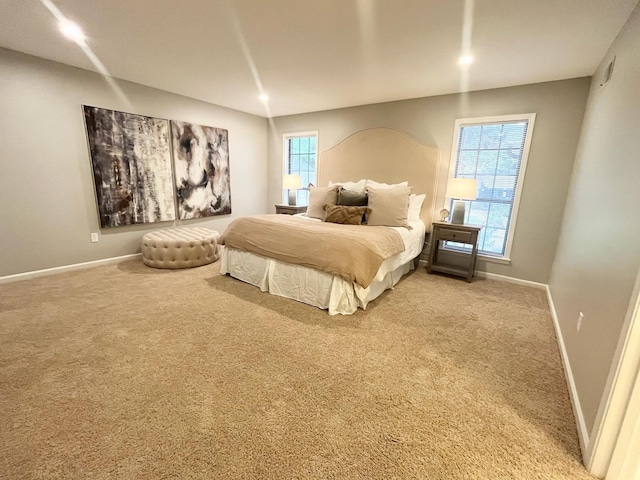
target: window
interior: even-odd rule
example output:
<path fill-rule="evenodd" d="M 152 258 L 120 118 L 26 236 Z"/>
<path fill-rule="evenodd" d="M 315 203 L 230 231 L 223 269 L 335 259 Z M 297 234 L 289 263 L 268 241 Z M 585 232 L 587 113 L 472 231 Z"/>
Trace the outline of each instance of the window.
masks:
<path fill-rule="evenodd" d="M 302 133 L 284 134 L 284 174 L 296 174 L 300 175 L 302 188 L 297 191 L 296 198 L 297 205 L 308 205 L 309 190 L 308 188 L 309 184 L 316 185 L 317 132 L 300 132 Z M 283 190 L 283 200 L 286 205 L 289 192 Z"/>
<path fill-rule="evenodd" d="M 478 239 L 478 252 L 487 256 L 509 258 L 510 251 L 527 160 L 535 114 L 517 115 L 475 119 L 456 120 L 452 160 L 454 165 L 453 176 L 460 178 L 475 178 L 477 182 L 477 199 L 467 203 L 465 215 L 465 223 L 483 226 Z M 470 249 L 471 246 L 447 242 L 448 246 L 457 249 Z"/>

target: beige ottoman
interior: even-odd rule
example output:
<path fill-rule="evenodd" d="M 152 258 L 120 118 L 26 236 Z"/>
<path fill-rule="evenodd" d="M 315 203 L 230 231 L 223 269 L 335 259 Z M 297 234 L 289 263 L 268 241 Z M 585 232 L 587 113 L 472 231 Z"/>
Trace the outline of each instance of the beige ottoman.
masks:
<path fill-rule="evenodd" d="M 217 241 L 220 235 L 216 231 L 205 228 L 188 228 L 174 228 L 150 232 L 145 234 L 142 239 L 141 246 L 143 262 L 150 267 L 173 269 L 196 267 L 214 262 L 219 258 L 218 246 Z"/>

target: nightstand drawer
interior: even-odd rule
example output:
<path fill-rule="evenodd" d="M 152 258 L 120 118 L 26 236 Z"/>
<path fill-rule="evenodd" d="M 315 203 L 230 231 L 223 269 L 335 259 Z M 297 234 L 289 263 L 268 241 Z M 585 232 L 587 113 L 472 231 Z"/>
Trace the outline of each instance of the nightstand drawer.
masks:
<path fill-rule="evenodd" d="M 293 215 L 306 212 L 307 208 L 306 206 L 286 205 L 275 205 L 276 210 L 276 214 L 282 214 Z"/>
<path fill-rule="evenodd" d="M 461 242 L 472 242 L 473 233 L 465 231 L 448 229 L 440 229 L 437 235 L 438 240 L 443 240 Z"/>

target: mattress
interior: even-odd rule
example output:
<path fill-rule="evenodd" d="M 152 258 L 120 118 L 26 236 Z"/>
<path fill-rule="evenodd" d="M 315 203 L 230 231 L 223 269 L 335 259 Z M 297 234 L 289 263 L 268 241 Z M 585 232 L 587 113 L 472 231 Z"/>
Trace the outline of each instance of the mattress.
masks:
<path fill-rule="evenodd" d="M 391 227 L 399 233 L 405 246 L 404 251 L 385 260 L 380 267 L 373 281 L 369 286 L 365 288 L 336 276 L 310 268 L 279 261 L 251 253 L 224 247 L 221 253 L 221 274 L 227 274 L 272 294 L 292 299 L 327 310 L 330 315 L 354 313 L 358 307 L 366 309 L 368 303 L 382 294 L 385 290 L 393 288 L 401 277 L 413 269 L 413 260 L 422 252 L 426 229 L 424 223 L 418 220 L 409 222 L 411 229 L 400 227 Z M 320 221 L 305 216 L 310 221 Z"/>

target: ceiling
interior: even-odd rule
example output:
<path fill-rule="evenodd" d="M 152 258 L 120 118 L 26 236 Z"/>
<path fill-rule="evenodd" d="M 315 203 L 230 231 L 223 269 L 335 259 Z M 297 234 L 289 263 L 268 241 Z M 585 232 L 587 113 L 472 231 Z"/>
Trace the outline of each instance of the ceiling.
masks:
<path fill-rule="evenodd" d="M 411 98 L 532 83 L 591 75 L 639 0 L 371 0 L 0 0 L 0 46 L 93 71 L 99 71 L 80 47 L 60 34 L 51 6 L 81 26 L 87 36 L 87 46 L 111 76 L 262 116 L 277 116 Z M 464 44 L 477 60 L 465 70 L 456 65 Z M 264 105 L 257 97 L 265 91 L 271 99 Z"/>

